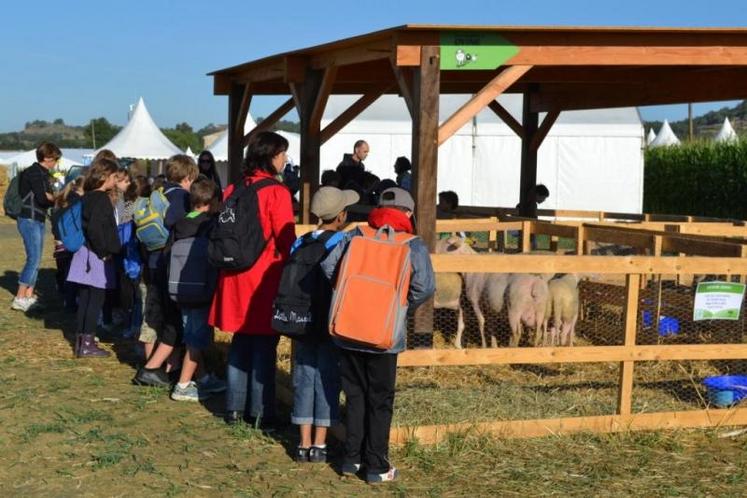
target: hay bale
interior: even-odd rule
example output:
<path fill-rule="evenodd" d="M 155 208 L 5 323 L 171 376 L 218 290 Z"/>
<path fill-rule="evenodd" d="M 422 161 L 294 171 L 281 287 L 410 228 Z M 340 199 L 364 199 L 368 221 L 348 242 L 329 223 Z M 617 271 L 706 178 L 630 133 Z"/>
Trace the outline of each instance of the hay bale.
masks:
<path fill-rule="evenodd" d="M 5 193 L 7 189 L 10 180 L 9 175 L 8 169 L 6 166 L 0 165 L 0 200 L 4 200 Z M 3 215 L 5 214 L 4 209 L 0 208 L 0 212 L 1 210 Z"/>

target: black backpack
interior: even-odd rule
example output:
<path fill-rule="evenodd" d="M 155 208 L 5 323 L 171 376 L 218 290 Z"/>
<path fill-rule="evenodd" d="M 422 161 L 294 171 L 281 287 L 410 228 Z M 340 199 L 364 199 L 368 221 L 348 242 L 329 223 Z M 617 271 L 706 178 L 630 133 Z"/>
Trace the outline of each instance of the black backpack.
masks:
<path fill-rule="evenodd" d="M 273 304 L 272 328 L 283 335 L 293 338 L 325 335 L 332 291 L 331 284 L 323 274 L 319 265 L 322 260 L 343 236 L 342 232 L 325 231 L 316 236 L 311 232 L 298 239 L 294 245 L 294 249 L 283 270 L 277 294 Z"/>
<path fill-rule="evenodd" d="M 267 243 L 264 237 L 260 221 L 257 191 L 267 186 L 278 184 L 275 179 L 264 179 L 247 185 L 242 181 L 237 184 L 235 189 L 224 203 L 216 224 L 210 234 L 208 246 L 208 261 L 213 267 L 226 270 L 239 271 L 250 268 L 257 260 L 262 253 Z"/>

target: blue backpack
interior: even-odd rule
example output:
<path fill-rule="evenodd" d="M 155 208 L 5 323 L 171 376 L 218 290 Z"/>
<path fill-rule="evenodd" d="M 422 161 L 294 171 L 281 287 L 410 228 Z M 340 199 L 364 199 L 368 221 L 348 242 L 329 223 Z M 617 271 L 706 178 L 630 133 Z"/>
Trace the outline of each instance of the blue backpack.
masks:
<path fill-rule="evenodd" d="M 82 213 L 83 202 L 80 200 L 65 208 L 57 221 L 57 229 L 59 233 L 61 242 L 67 251 L 74 253 L 78 251 L 85 243 L 85 238 L 83 230 Z"/>
<path fill-rule="evenodd" d="M 117 225 L 119 238 L 122 248 L 121 256 L 123 269 L 126 276 L 132 280 L 137 280 L 140 276 L 142 268 L 142 261 L 140 253 L 139 242 L 134 233 L 134 222 L 128 222 Z"/>
<path fill-rule="evenodd" d="M 136 236 L 148 251 L 153 251 L 163 249 L 168 241 L 169 232 L 165 225 L 164 219 L 168 208 L 170 204 L 166 195 L 179 187 L 171 187 L 165 191 L 159 189 L 152 192 L 149 198 L 141 198 L 137 199 L 134 209 L 133 219 L 136 226 Z"/>

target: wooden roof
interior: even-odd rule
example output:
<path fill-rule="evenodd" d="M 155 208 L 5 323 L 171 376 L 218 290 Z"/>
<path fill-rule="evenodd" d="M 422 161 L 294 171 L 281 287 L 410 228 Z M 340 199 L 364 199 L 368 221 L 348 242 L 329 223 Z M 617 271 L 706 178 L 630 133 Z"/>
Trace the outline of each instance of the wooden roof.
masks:
<path fill-rule="evenodd" d="M 398 78 L 411 67 L 419 66 L 422 46 L 441 46 L 445 35 L 498 36 L 516 52 L 495 69 L 469 70 L 441 70 L 440 93 L 476 93 L 489 81 L 508 66 L 530 66 L 529 70 L 505 91 L 512 94 L 533 89 L 532 109 L 536 111 L 562 110 L 723 100 L 747 98 L 747 28 L 537 27 L 405 25 L 312 47 L 271 56 L 213 72 L 215 94 L 228 94 L 233 84 L 250 85 L 252 95 L 289 95 L 289 84 L 303 81 L 308 71 L 336 68 L 330 94 L 365 94 L 377 89 L 386 93 L 400 93 Z"/>

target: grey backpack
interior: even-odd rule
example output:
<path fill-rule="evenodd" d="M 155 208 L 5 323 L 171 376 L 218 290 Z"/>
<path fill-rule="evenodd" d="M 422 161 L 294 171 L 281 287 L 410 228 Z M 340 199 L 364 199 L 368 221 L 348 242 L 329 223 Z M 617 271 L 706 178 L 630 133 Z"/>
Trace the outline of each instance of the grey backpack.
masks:
<path fill-rule="evenodd" d="M 168 280 L 168 290 L 170 298 L 181 306 L 190 307 L 197 307 L 206 306 L 211 303 L 217 282 L 217 270 L 208 263 L 208 237 L 199 235 L 174 241 L 170 249 Z"/>

